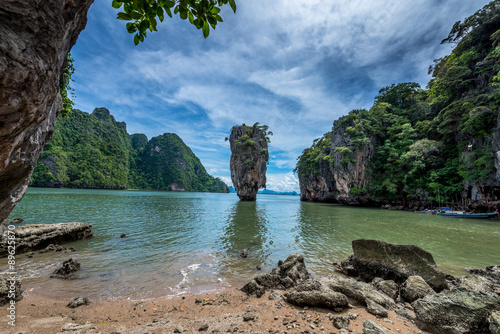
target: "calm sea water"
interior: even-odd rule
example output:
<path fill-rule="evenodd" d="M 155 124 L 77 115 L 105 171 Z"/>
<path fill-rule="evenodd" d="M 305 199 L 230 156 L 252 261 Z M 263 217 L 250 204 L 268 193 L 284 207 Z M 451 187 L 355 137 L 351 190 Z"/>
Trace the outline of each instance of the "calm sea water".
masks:
<path fill-rule="evenodd" d="M 465 268 L 500 264 L 500 220 L 464 220 L 405 212 L 347 207 L 341 205 L 299 202 L 299 196 L 258 195 L 257 202 L 240 202 L 235 194 L 188 193 L 53 189 L 30 188 L 11 216 L 24 218 L 27 223 L 85 222 L 93 224 L 95 238 L 66 244 L 77 249 L 76 253 L 55 253 L 37 254 L 30 259 L 18 254 L 16 266 L 22 277 L 23 287 L 41 294 L 62 298 L 84 295 L 93 298 L 141 299 L 192 292 L 214 290 L 231 286 L 241 286 L 257 273 L 270 271 L 279 261 L 296 252 L 304 255 L 308 269 L 315 275 L 333 273 L 332 262 L 339 262 L 352 253 L 351 241 L 360 238 L 378 239 L 397 244 L 415 244 L 432 253 L 438 265 L 444 270 L 455 275 L 463 274 Z M 48 278 L 52 272 L 71 256 L 81 263 L 80 279 L 69 281 Z M 249 257 L 244 259 L 239 256 L 239 250 L 247 247 L 251 249 Z M 0 259 L 0 271 L 7 268 L 6 259 Z M 119 239 L 120 233 L 126 233 L 127 239 Z"/>

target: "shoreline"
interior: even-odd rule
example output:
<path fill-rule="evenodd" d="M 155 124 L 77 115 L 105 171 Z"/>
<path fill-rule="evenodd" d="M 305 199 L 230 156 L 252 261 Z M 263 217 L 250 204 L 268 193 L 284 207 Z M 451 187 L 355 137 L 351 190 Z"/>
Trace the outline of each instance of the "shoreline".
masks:
<path fill-rule="evenodd" d="M 260 298 L 250 297 L 236 287 L 204 293 L 190 293 L 172 298 L 162 297 L 144 301 L 120 300 L 90 300 L 90 304 L 71 309 L 66 306 L 70 301 L 41 296 L 31 291 L 25 292 L 23 300 L 16 303 L 16 321 L 14 327 L 8 325 L 7 306 L 0 307 L 0 332 L 5 333 L 34 333 L 45 334 L 66 331 L 81 333 L 168 333 L 182 332 L 193 333 L 199 332 L 220 333 L 232 332 L 247 333 L 279 333 L 283 332 L 296 333 L 308 331 L 312 333 L 340 333 L 340 330 L 334 327 L 329 315 L 346 315 L 356 313 L 358 317 L 350 321 L 349 327 L 355 333 L 361 333 L 365 320 L 372 320 L 380 326 L 388 333 L 426 333 L 418 328 L 409 320 L 401 318 L 392 310 L 387 318 L 379 318 L 367 312 L 363 306 L 357 305 L 341 312 L 334 312 L 330 310 L 316 307 L 302 307 L 294 306 L 282 300 L 269 300 L 270 291 Z M 283 291 L 275 290 L 282 295 Z"/>

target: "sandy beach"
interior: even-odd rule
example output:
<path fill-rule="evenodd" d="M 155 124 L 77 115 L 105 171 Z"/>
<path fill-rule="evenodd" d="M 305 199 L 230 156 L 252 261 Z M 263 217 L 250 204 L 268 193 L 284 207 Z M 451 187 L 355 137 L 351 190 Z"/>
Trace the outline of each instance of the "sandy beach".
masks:
<path fill-rule="evenodd" d="M 231 332 L 236 333 L 341 333 L 339 329 L 335 328 L 330 318 L 339 315 L 357 314 L 356 319 L 350 320 L 348 333 L 363 333 L 363 323 L 369 319 L 374 321 L 388 333 L 426 333 L 417 328 L 411 321 L 401 318 L 391 310 L 387 318 L 379 318 L 369 313 L 360 305 L 341 312 L 318 308 L 297 307 L 282 301 L 269 299 L 269 292 L 260 298 L 249 297 L 238 289 L 233 288 L 204 294 L 194 294 L 168 298 L 164 297 L 146 301 L 116 300 L 90 301 L 90 305 L 83 305 L 76 308 L 68 308 L 67 304 L 72 300 L 56 300 L 41 296 L 29 291 L 24 294 L 24 299 L 16 303 L 16 317 L 15 326 L 9 326 L 7 305 L 0 308 L 0 333 L 32 333 L 43 334 L 64 332 L 71 333 L 177 333 L 181 332 L 192 333 L 196 332 L 219 333 Z"/>

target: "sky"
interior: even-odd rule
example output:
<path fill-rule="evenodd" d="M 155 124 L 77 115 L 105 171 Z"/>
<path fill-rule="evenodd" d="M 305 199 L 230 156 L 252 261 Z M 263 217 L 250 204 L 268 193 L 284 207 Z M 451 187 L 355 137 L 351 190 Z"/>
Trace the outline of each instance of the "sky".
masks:
<path fill-rule="evenodd" d="M 234 14 L 228 6 L 222 10 L 223 23 L 219 23 L 206 40 L 202 32 L 179 18 L 168 18 L 137 47 L 133 42 L 133 35 L 127 33 L 124 21 L 115 19 L 118 11 L 111 7 L 111 0 L 95 0 L 88 14 L 88 24 L 71 51 L 76 69 L 71 86 L 75 91 L 75 108 L 90 113 L 97 107 L 107 107 L 118 121 L 126 121 L 128 133 L 145 133 L 149 139 L 164 133 L 177 133 L 201 161 L 209 173 L 231 185 L 229 163 L 231 151 L 226 140 L 233 125 L 265 123 L 273 133 L 269 147 L 270 157 L 267 173 L 267 188 L 276 191 L 299 191 L 298 178 L 293 172 L 297 157 L 318 138 L 330 130 L 334 121 L 354 109 L 371 107 L 379 90 L 386 86 L 403 82 L 417 82 L 424 88 L 431 77 L 426 72 L 433 60 L 450 54 L 453 44 L 440 45 L 440 41 L 447 37 L 454 23 L 471 15 L 490 1 L 481 0 L 236 0 L 238 11 Z"/>

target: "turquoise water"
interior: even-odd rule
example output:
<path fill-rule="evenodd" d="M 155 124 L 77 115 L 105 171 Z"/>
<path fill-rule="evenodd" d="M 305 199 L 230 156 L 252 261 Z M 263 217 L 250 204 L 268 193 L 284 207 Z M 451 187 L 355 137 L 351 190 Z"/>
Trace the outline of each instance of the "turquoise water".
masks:
<path fill-rule="evenodd" d="M 317 275 L 333 272 L 332 262 L 339 262 L 352 253 L 351 241 L 360 238 L 377 239 L 399 244 L 415 244 L 432 253 L 438 265 L 444 270 L 455 275 L 463 274 L 465 268 L 500 264 L 500 220 L 465 220 L 406 212 L 340 206 L 342 205 L 300 202 L 298 196 L 259 195 L 256 202 L 240 202 L 235 194 L 153 192 L 30 188 L 11 216 L 24 218 L 27 223 L 85 222 L 93 224 L 95 238 L 64 245 L 78 249 L 75 253 L 57 253 L 37 254 L 31 259 L 19 254 L 16 259 L 16 268 L 23 278 L 23 288 L 64 299 L 83 293 L 90 298 L 140 299 L 219 289 L 231 286 L 241 286 L 257 273 L 270 271 L 281 260 L 296 252 L 304 255 L 308 269 Z M 71 281 L 47 278 L 68 257 L 76 258 L 81 264 L 80 279 Z M 244 259 L 238 255 L 239 250 L 248 247 L 250 251 L 249 257 Z M 6 259 L 0 259 L 0 269 L 7 269 Z M 126 233 L 127 239 L 119 239 L 120 233 Z M 257 265 L 262 267 L 261 272 L 256 269 Z"/>

